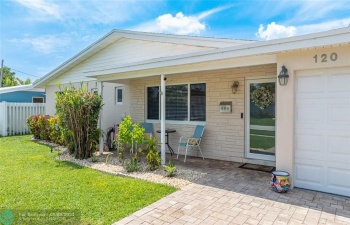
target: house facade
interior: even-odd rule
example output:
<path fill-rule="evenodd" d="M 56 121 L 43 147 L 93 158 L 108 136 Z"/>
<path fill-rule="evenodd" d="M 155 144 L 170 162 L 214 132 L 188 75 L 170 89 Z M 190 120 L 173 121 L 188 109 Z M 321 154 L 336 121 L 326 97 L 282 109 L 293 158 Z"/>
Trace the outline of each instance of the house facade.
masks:
<path fill-rule="evenodd" d="M 121 113 L 130 114 L 134 121 L 153 123 L 155 131 L 170 127 L 178 131 L 170 135 L 170 145 L 176 147 L 180 136 L 190 136 L 196 125 L 206 125 L 201 147 L 205 158 L 276 166 L 278 170 L 288 171 L 291 175 L 292 184 L 297 187 L 350 196 L 350 181 L 344 178 L 350 175 L 350 27 L 320 33 L 261 42 L 198 38 L 178 36 L 116 31 L 98 42 L 37 82 L 37 86 L 46 88 L 48 114 L 54 114 L 54 102 L 53 95 L 57 88 L 54 84 L 59 81 L 64 83 L 86 81 L 95 86 L 102 95 L 105 103 L 101 119 L 102 130 L 112 123 L 119 123 Z M 278 77 L 281 73 L 283 65 L 288 71 L 289 78 L 287 85 L 281 85 Z M 196 151 L 190 151 L 188 155 L 198 156 Z M 164 138 L 164 132 L 160 139 Z"/>

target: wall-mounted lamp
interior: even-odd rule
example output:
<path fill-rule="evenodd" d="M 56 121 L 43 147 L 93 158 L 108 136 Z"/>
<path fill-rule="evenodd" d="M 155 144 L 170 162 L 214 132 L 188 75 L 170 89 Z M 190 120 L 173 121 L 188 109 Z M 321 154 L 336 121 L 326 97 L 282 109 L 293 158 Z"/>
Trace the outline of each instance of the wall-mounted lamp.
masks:
<path fill-rule="evenodd" d="M 287 68 L 286 68 L 283 64 L 282 69 L 279 75 L 278 76 L 279 84 L 282 86 L 286 86 L 288 82 L 289 77 Z"/>
<path fill-rule="evenodd" d="M 234 81 L 231 87 L 232 89 L 232 93 L 235 94 L 236 94 L 237 90 L 239 86 L 239 82 L 238 81 Z"/>

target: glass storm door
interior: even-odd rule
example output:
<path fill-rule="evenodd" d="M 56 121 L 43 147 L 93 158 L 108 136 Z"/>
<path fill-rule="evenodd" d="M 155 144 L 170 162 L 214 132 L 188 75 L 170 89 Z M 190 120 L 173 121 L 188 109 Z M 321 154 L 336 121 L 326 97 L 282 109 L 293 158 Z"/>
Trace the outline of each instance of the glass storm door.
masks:
<path fill-rule="evenodd" d="M 246 157 L 249 158 L 259 159 L 275 161 L 275 97 L 276 99 L 275 90 L 275 79 L 256 79 L 252 80 L 246 80 L 246 123 L 245 130 L 246 132 L 245 137 Z"/>

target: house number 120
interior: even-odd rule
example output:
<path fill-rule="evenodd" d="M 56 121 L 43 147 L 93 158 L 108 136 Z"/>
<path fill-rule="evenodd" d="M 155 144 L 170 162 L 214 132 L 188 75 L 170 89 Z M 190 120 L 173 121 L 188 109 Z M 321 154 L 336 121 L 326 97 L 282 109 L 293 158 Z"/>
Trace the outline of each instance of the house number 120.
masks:
<path fill-rule="evenodd" d="M 336 61 L 338 57 L 337 54 L 338 53 L 334 53 L 330 54 L 330 57 L 329 57 L 331 61 Z M 322 63 L 327 62 L 328 55 L 327 54 L 323 54 L 320 56 L 321 60 Z M 318 55 L 316 54 L 313 58 L 315 59 L 315 63 L 318 63 Z"/>

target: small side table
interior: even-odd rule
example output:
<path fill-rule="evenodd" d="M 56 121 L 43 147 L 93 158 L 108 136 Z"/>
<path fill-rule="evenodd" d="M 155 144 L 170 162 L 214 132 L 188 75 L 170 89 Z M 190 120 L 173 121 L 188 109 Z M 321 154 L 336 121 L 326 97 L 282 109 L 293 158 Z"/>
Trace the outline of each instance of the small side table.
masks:
<path fill-rule="evenodd" d="M 166 143 L 165 143 L 168 147 L 169 150 L 171 154 L 171 157 L 174 153 L 174 150 L 172 148 L 169 144 L 169 133 L 174 133 L 177 131 L 174 129 L 166 129 L 165 132 L 166 139 Z M 161 133 L 161 130 L 158 130 L 155 132 L 160 133 Z"/>

